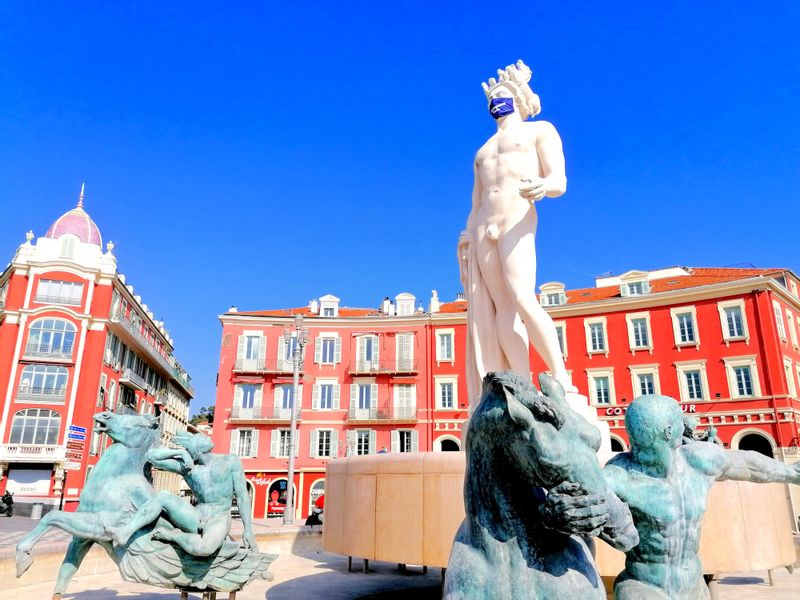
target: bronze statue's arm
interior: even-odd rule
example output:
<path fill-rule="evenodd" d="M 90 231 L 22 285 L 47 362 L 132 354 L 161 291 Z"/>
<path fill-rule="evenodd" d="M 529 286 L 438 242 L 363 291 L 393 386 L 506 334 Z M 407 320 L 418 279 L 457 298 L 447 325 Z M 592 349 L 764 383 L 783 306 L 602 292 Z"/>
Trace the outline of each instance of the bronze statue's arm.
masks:
<path fill-rule="evenodd" d="M 185 473 L 194 463 L 190 455 L 185 449 L 177 448 L 158 448 L 147 451 L 147 460 L 155 467 L 161 470 L 181 474 Z"/>
<path fill-rule="evenodd" d="M 257 543 L 253 534 L 252 527 L 251 501 L 247 486 L 245 477 L 241 463 L 238 459 L 234 459 L 231 471 L 233 479 L 233 485 L 239 511 L 243 526 L 243 541 L 247 547 L 258 549 Z"/>
<path fill-rule="evenodd" d="M 611 463 L 603 469 L 603 475 L 610 489 L 606 499 L 609 512 L 609 520 L 599 537 L 617 549 L 626 552 L 639 544 L 639 535 L 634 525 L 632 516 L 629 507 L 622 499 L 628 491 L 627 486 L 628 475 L 625 470 Z"/>
<path fill-rule="evenodd" d="M 776 482 L 800 484 L 800 463 L 790 465 L 755 452 L 726 450 L 715 444 L 706 442 L 695 442 L 682 447 L 688 461 L 691 465 L 717 480 L 735 480 L 762 483 Z"/>
<path fill-rule="evenodd" d="M 560 196 L 566 192 L 567 182 L 562 142 L 557 130 L 550 122 L 540 121 L 537 125 L 537 148 L 543 177 L 547 189 L 546 196 L 552 198 Z"/>

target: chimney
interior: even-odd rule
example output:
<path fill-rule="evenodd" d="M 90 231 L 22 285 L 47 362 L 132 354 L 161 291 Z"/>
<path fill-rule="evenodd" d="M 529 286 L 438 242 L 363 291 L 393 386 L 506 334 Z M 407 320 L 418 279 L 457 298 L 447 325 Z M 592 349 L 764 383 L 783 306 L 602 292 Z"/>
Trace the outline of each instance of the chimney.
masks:
<path fill-rule="evenodd" d="M 318 299 L 313 299 L 309 301 L 309 309 L 312 314 L 319 314 L 320 310 L 320 304 Z"/>
<path fill-rule="evenodd" d="M 440 308 L 440 303 L 437 290 L 432 290 L 430 303 L 429 308 L 429 313 L 434 313 L 439 312 Z"/>
<path fill-rule="evenodd" d="M 391 310 L 392 314 L 393 312 L 392 307 L 393 309 L 392 303 L 389 297 L 385 297 L 381 304 L 381 309 L 380 309 L 383 314 L 389 315 Z"/>
<path fill-rule="evenodd" d="M 456 302 L 462 302 L 466 301 L 465 294 L 462 292 L 458 292 L 455 299 Z"/>
<path fill-rule="evenodd" d="M 228 310 L 228 313 L 236 313 L 238 312 L 238 308 L 234 305 L 231 305 Z"/>

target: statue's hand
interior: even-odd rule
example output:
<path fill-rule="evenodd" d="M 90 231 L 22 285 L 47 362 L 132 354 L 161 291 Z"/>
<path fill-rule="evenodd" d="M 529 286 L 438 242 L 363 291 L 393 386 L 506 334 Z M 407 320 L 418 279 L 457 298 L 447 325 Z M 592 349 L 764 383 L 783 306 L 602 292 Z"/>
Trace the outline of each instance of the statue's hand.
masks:
<path fill-rule="evenodd" d="M 588 494 L 579 484 L 565 481 L 554 488 L 549 492 L 545 501 L 539 508 L 540 515 L 545 526 L 551 529 L 570 535 L 574 534 L 589 537 L 597 536 L 603 529 L 609 519 L 609 510 L 604 496 L 593 494 Z"/>
<path fill-rule="evenodd" d="M 536 177 L 532 179 L 520 179 L 521 186 L 518 191 L 522 197 L 530 202 L 534 202 L 543 199 L 548 191 L 547 185 L 544 179 Z"/>

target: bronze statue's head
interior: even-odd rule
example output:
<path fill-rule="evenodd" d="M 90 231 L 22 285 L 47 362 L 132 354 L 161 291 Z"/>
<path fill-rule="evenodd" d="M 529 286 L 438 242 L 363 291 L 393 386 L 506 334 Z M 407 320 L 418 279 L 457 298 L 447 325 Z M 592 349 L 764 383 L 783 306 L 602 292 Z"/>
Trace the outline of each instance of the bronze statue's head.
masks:
<path fill-rule="evenodd" d="M 201 454 L 209 453 L 213 450 L 214 446 L 211 438 L 201 433 L 192 434 L 186 431 L 176 432 L 173 437 L 173 441 L 187 450 L 195 461 Z"/>

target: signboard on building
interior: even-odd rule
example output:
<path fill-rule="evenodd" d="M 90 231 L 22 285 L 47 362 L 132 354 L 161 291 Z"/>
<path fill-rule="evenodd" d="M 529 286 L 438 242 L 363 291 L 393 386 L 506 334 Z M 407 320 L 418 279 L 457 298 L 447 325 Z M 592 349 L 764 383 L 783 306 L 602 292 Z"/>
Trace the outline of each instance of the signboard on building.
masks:
<path fill-rule="evenodd" d="M 84 441 L 77 441 L 69 440 L 66 444 L 67 450 L 71 450 L 82 451 L 84 448 Z"/>
<path fill-rule="evenodd" d="M 86 429 L 87 428 L 74 425 L 70 425 L 68 429 L 69 429 L 70 432 L 75 432 L 84 434 L 86 433 Z"/>
<path fill-rule="evenodd" d="M 73 451 L 67 450 L 66 455 L 67 459 L 70 460 L 77 461 L 81 461 L 83 457 L 83 456 L 82 452 L 77 451 Z"/>
<path fill-rule="evenodd" d="M 68 433 L 66 438 L 73 440 L 86 440 L 86 435 L 81 433 Z"/>
<path fill-rule="evenodd" d="M 76 471 L 81 469 L 81 465 L 80 462 L 68 461 L 63 464 L 63 468 L 68 471 Z"/>
<path fill-rule="evenodd" d="M 627 406 L 618 406 L 606 408 L 604 412 L 605 416 L 619 416 L 624 415 L 627 409 Z M 681 409 L 683 413 L 696 413 L 696 405 L 681 405 Z"/>

